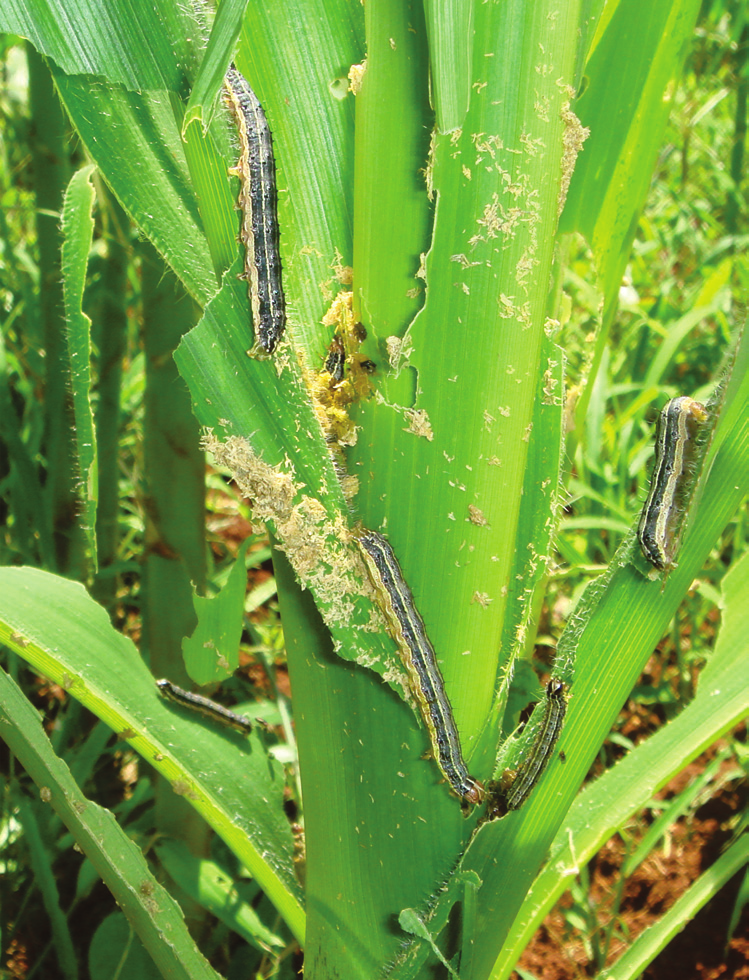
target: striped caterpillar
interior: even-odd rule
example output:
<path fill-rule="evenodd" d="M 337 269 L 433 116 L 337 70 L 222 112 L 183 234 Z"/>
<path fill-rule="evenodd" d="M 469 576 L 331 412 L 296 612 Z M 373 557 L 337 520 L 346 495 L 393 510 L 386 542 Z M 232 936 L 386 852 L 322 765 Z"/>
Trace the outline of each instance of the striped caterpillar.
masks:
<path fill-rule="evenodd" d="M 458 732 L 434 651 L 392 548 L 383 535 L 369 530 L 362 530 L 356 539 L 389 627 L 409 676 L 411 690 L 417 702 L 428 733 L 437 765 L 466 810 L 482 801 L 484 796 L 483 784 L 469 775 L 462 753 Z"/>
<path fill-rule="evenodd" d="M 246 79 L 232 64 L 225 76 L 224 99 L 236 122 L 240 146 L 238 165 L 229 171 L 240 178 L 239 206 L 242 216 L 240 237 L 245 249 L 244 271 L 240 277 L 247 280 L 256 342 L 252 353 L 263 357 L 273 353 L 284 331 L 286 320 L 279 241 L 276 176 L 271 134 L 263 108 Z"/>
<path fill-rule="evenodd" d="M 515 778 L 506 795 L 506 806 L 508 810 L 518 809 L 527 799 L 543 773 L 553 753 L 555 745 L 563 727 L 567 703 L 566 686 L 563 682 L 553 679 L 547 684 L 545 710 L 540 728 L 527 757 L 523 760 Z"/>
<path fill-rule="evenodd" d="M 540 779 L 553 754 L 556 743 L 563 728 L 567 705 L 567 686 L 562 681 L 552 678 L 547 685 L 544 712 L 541 724 L 528 752 L 511 781 L 491 781 L 486 785 L 487 811 L 481 823 L 505 816 L 509 811 L 519 809 L 528 798 Z"/>
<path fill-rule="evenodd" d="M 161 694 L 170 700 L 202 715 L 218 723 L 232 728 L 244 734 L 249 734 L 253 728 L 252 722 L 206 697 L 202 695 L 186 691 L 166 679 L 161 679 L 156 681 L 157 688 Z"/>
<path fill-rule="evenodd" d="M 669 401 L 661 411 L 656 427 L 655 460 L 648 496 L 642 511 L 638 528 L 638 537 L 644 556 L 656 569 L 667 571 L 675 567 L 689 493 L 693 480 L 692 466 L 697 442 L 696 438 L 701 424 L 707 420 L 708 414 L 705 406 L 689 397 L 683 396 Z"/>

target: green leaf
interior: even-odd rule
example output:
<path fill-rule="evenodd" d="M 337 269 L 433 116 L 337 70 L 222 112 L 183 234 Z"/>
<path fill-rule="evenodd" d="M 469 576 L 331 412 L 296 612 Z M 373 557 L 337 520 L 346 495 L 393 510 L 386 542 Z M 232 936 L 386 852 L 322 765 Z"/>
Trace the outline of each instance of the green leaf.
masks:
<path fill-rule="evenodd" d="M 0 14 L 0 30 L 29 38 L 39 53 L 53 59 L 63 71 L 70 75 L 100 75 L 133 91 L 164 89 L 178 90 L 184 81 L 184 66 L 195 59 L 196 46 L 202 39 L 202 25 L 192 6 L 164 0 L 157 7 L 137 0 L 126 0 L 104 7 L 95 0 L 7 0 Z"/>
<path fill-rule="evenodd" d="M 585 65 L 582 91 L 573 108 L 590 134 L 575 163 L 558 232 L 579 231 L 587 240 L 594 254 L 604 303 L 603 321 L 590 360 L 590 377 L 595 380 L 604 359 L 619 290 L 663 135 L 672 99 L 700 7 L 698 0 L 636 0 L 630 3 L 609 4 Z M 576 429 L 583 427 L 594 385 L 586 384 L 575 410 Z"/>
<path fill-rule="evenodd" d="M 89 949 L 88 964 L 90 975 L 105 980 L 110 977 L 120 980 L 160 980 L 162 975 L 122 912 L 116 911 L 105 918 L 100 924 L 93 935 Z"/>
<path fill-rule="evenodd" d="M 218 288 L 197 199 L 192 185 L 181 135 L 182 119 L 168 93 L 132 93 L 117 85 L 92 80 L 85 76 L 68 76 L 56 70 L 54 76 L 62 101 L 89 153 L 122 206 L 161 254 L 197 301 L 203 305 Z"/>
<path fill-rule="evenodd" d="M 457 0 L 425 0 L 424 7 L 429 46 L 431 75 L 433 88 L 432 101 L 435 109 L 437 130 L 441 133 L 449 133 L 459 128 L 468 110 L 472 79 L 472 63 L 474 32 L 473 21 L 475 5 Z"/>
<path fill-rule="evenodd" d="M 724 619 L 715 649 L 700 677 L 697 695 L 676 718 L 634 749 L 620 762 L 585 790 L 573 804 L 560 831 L 551 845 L 548 861 L 525 898 L 491 974 L 493 980 L 508 978 L 521 952 L 553 904 L 568 887 L 570 875 L 589 861 L 611 835 L 626 825 L 632 814 L 646 805 L 656 791 L 721 736 L 737 724 L 749 712 L 749 692 L 745 680 L 749 665 L 749 553 L 745 555 L 724 579 Z"/>
<path fill-rule="evenodd" d="M 244 895 L 248 882 L 234 882 L 219 865 L 212 861 L 195 857 L 183 842 L 164 840 L 157 843 L 154 848 L 171 878 L 195 901 L 218 918 L 228 927 L 256 948 L 267 952 L 273 947 L 284 947 L 284 940 L 265 926 L 249 902 L 249 896 Z"/>
<path fill-rule="evenodd" d="M 497 686 L 515 651 L 504 647 L 498 659 L 499 638 L 528 615 L 523 602 L 507 591 L 517 563 L 534 556 L 534 571 L 541 573 L 547 553 L 553 491 L 557 484 L 558 437 L 551 455 L 535 445 L 561 431 L 561 398 L 551 408 L 544 428 L 535 430 L 537 382 L 549 366 L 545 332 L 546 289 L 551 269 L 553 238 L 542 229 L 553 226 L 562 177 L 563 109 L 567 96 L 548 77 L 539 84 L 535 66 L 540 38 L 534 34 L 544 14 L 477 4 L 474 46 L 474 83 L 470 108 L 459 134 L 435 136 L 427 167 L 437 202 L 425 266 L 426 300 L 410 325 L 402 320 L 405 307 L 396 276 L 379 275 L 384 263 L 416 275 L 408 211 L 403 215 L 404 242 L 401 246 L 400 211 L 372 208 L 361 215 L 374 243 L 354 271 L 365 297 L 364 310 L 374 309 L 371 328 L 382 349 L 391 333 L 401 336 L 407 325 L 405 354 L 378 384 L 378 398 L 361 406 L 362 437 L 349 455 L 351 469 L 367 475 L 357 499 L 366 526 L 386 529 L 437 650 L 467 755 L 476 757 L 479 776 L 489 768 L 495 745 L 475 741 L 494 711 Z M 535 486 L 553 488 L 536 510 L 544 512 L 535 523 L 520 512 L 529 456 L 544 461 L 544 472 L 534 472 Z M 573 10 L 555 40 L 555 64 L 562 76 L 571 69 L 576 47 Z M 421 86 L 412 82 L 403 132 L 406 143 L 430 122 L 423 108 Z M 379 192 L 392 178 L 389 156 L 383 161 L 357 153 L 372 186 L 372 202 L 388 198 Z M 524 106 L 529 85 L 547 108 L 529 123 Z M 377 66 L 369 63 L 364 83 L 386 87 L 395 67 L 387 60 L 380 68 L 384 79 L 368 79 Z M 373 122 L 384 106 L 400 105 L 398 88 L 384 101 L 372 102 Z M 541 533 L 536 541 L 526 536 L 530 524 Z M 372 41 L 380 45 L 389 35 L 380 32 Z M 427 186 L 420 193 L 426 207 Z"/>
<path fill-rule="evenodd" d="M 171 896 L 153 877 L 140 850 L 127 836 L 110 813 L 84 797 L 65 764 L 55 754 L 42 728 L 38 714 L 4 671 L 0 671 L 0 715 L 2 736 L 11 750 L 38 786 L 43 800 L 49 803 L 74 836 L 76 843 L 93 864 L 162 973 L 174 978 L 216 980 L 217 975 L 197 949 L 186 928 L 180 908 Z M 36 572 L 36 585 L 44 578 L 53 578 Z M 80 595 L 84 590 L 74 587 Z"/>
<path fill-rule="evenodd" d="M 481 828 L 472 840 L 460 866 L 462 871 L 474 871 L 483 882 L 473 946 L 472 970 L 466 978 L 488 976 L 504 945 L 507 935 L 582 780 L 653 649 L 714 542 L 749 489 L 749 336 L 743 333 L 726 387 L 723 409 L 702 475 L 704 491 L 696 497 L 695 514 L 685 534 L 678 566 L 665 582 L 648 579 L 646 564 L 637 547 L 634 531 L 621 546 L 605 574 L 591 583 L 571 617 L 558 646 L 555 670 L 568 678 L 574 662 L 574 677 L 564 730 L 557 746 L 567 762 L 554 758 L 523 808 Z M 508 970 L 517 958 L 517 949 L 504 965 Z M 412 975 L 405 970 L 392 972 L 399 979 Z M 406 948 L 402 957 L 405 965 L 411 952 Z M 455 901 L 449 893 L 439 903 Z M 497 854 L 508 854 L 507 860 L 498 861 Z"/>
<path fill-rule="evenodd" d="M 558 648 L 557 663 L 564 664 L 576 653 L 575 673 L 565 727 L 557 747 L 566 754 L 566 765 L 551 763 L 526 806 L 481 830 L 471 845 L 463 866 L 476 871 L 484 882 L 476 936 L 477 963 L 473 976 L 488 975 L 517 913 L 576 792 L 634 683 L 716 540 L 749 490 L 749 336 L 743 333 L 727 388 L 725 404 L 703 473 L 704 490 L 698 499 L 681 547 L 679 564 L 665 582 L 647 579 L 646 563 L 639 553 L 633 532 L 620 548 L 605 574 L 591 584 L 569 621 Z M 514 860 L 496 862 L 498 852 L 517 856 Z"/>
<path fill-rule="evenodd" d="M 363 583 L 364 570 L 348 532 L 349 508 L 296 359 L 280 353 L 278 369 L 272 363 L 247 357 L 246 350 L 250 339 L 245 285 L 238 281 L 235 266 L 227 274 L 222 289 L 209 304 L 199 325 L 184 338 L 174 356 L 180 371 L 194 394 L 199 393 L 194 410 L 201 423 L 212 430 L 203 443 L 219 464 L 230 469 L 244 495 L 253 501 L 253 517 L 270 525 L 304 586 L 312 592 L 344 656 L 359 661 L 385 674 L 394 686 L 402 685 L 403 672 L 390 638 L 363 631 L 370 623 L 375 607 L 370 592 Z"/>
<path fill-rule="evenodd" d="M 219 6 L 214 19 L 210 36 L 191 90 L 185 117 L 186 125 L 198 118 L 207 126 L 207 115 L 204 111 L 206 105 L 210 108 L 215 99 L 215 93 L 220 90 L 241 26 L 248 0 L 225 0 Z"/>
<path fill-rule="evenodd" d="M 243 612 L 247 579 L 245 564 L 245 555 L 252 538 L 248 538 L 239 549 L 228 580 L 217 596 L 206 598 L 193 595 L 193 603 L 199 623 L 191 636 L 183 639 L 182 648 L 187 673 L 196 684 L 203 685 L 217 682 L 231 675 L 239 665 L 239 647 L 243 625 Z"/>
<path fill-rule="evenodd" d="M 378 379 L 388 373 L 389 357 L 384 341 L 389 336 L 400 337 L 424 303 L 424 284 L 420 269 L 429 241 L 434 206 L 427 193 L 426 169 L 428 162 L 433 113 L 429 104 L 427 30 L 419 4 L 377 3 L 366 5 L 367 58 L 356 87 L 355 167 L 354 176 L 354 252 L 356 287 L 353 307 L 369 333 L 362 350 L 378 365 Z M 400 380 L 391 374 L 388 384 L 410 402 L 413 398 L 414 373 L 406 371 Z M 365 405 L 360 414 L 367 419 L 368 411 Z"/>
<path fill-rule="evenodd" d="M 399 926 L 406 932 L 411 933 L 426 941 L 434 953 L 455 980 L 459 980 L 457 973 L 452 968 L 443 955 L 441 951 L 434 941 L 429 931 L 427 926 L 418 913 L 412 909 L 403 909 L 399 916 Z"/>
<path fill-rule="evenodd" d="M 269 756 L 256 732 L 247 738 L 229 730 L 202 723 L 159 697 L 153 680 L 131 641 L 112 629 L 105 611 L 88 596 L 80 585 L 32 568 L 0 568 L 0 638 L 43 674 L 62 686 L 105 722 L 168 779 L 176 792 L 186 797 L 250 871 L 298 938 L 303 934 L 304 919 L 300 904 L 300 892 L 293 869 L 293 843 L 289 825 L 283 811 L 284 772 Z"/>
<path fill-rule="evenodd" d="M 636 228 L 636 220 L 644 203 L 671 106 L 671 102 L 700 6 L 698 0 L 638 0 L 614 5 L 611 16 L 595 40 L 585 68 L 586 84 L 574 107 L 583 125 L 591 131 L 576 164 L 560 225 L 560 232 L 578 230 L 585 236 L 594 252 L 607 304 L 618 289 Z"/>
<path fill-rule="evenodd" d="M 732 911 L 731 918 L 727 930 L 727 942 L 733 937 L 738 926 L 744 910 L 749 901 L 749 869 L 745 874 L 737 894 Z"/>
<path fill-rule="evenodd" d="M 94 223 L 92 215 L 95 193 L 90 179 L 94 169 L 91 164 L 80 170 L 72 177 L 65 196 L 62 219 L 63 242 L 62 255 L 62 267 L 69 362 L 76 430 L 77 460 L 80 471 L 80 492 L 83 504 L 82 522 L 90 550 L 94 572 L 97 568 L 96 521 L 98 494 L 98 463 L 95 430 L 90 398 L 91 390 L 91 360 L 90 319 L 83 312 L 82 307 L 89 253 L 92 245 Z"/>
<path fill-rule="evenodd" d="M 213 131 L 204 132 L 199 120 L 195 119 L 184 127 L 184 150 L 201 215 L 204 221 L 205 233 L 217 275 L 221 273 L 233 263 L 237 256 L 238 218 L 235 206 L 236 195 L 229 178 L 225 158 L 221 153 Z"/>

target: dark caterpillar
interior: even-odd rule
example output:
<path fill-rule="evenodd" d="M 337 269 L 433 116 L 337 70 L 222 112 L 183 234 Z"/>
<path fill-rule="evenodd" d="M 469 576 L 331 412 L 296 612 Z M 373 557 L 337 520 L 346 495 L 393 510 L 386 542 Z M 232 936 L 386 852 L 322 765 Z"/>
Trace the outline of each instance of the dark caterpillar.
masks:
<path fill-rule="evenodd" d="M 247 281 L 256 341 L 253 352 L 261 356 L 273 353 L 285 329 L 286 317 L 279 244 L 276 176 L 271 134 L 263 108 L 244 76 L 232 65 L 226 73 L 223 99 L 235 118 L 239 137 L 240 154 L 237 164 L 230 172 L 240 178 L 239 206 L 242 213 L 240 238 L 245 247 L 244 277 Z"/>
<path fill-rule="evenodd" d="M 649 493 L 639 521 L 638 537 L 644 556 L 657 569 L 667 571 L 674 567 L 683 527 L 685 502 L 693 475 L 691 471 L 699 426 L 709 418 L 704 406 L 690 397 L 682 396 L 669 401 L 659 415 L 656 430 L 655 460 Z"/>

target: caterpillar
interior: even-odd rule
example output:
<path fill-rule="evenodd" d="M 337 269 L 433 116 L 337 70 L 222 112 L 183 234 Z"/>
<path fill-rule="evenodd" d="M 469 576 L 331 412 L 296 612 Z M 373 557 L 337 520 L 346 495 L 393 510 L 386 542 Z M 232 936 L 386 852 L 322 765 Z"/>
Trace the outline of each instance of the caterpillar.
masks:
<path fill-rule="evenodd" d="M 516 772 L 509 771 L 505 772 L 506 779 L 489 781 L 486 788 L 487 810 L 480 824 L 505 816 L 509 811 L 519 809 L 530 795 L 541 777 L 554 752 L 555 745 L 563 727 L 567 704 L 567 685 L 557 679 L 552 679 L 547 685 L 544 712 L 541 724 L 529 751 Z"/>
<path fill-rule="evenodd" d="M 246 79 L 232 64 L 225 75 L 224 100 L 234 117 L 239 137 L 240 153 L 237 166 L 229 171 L 240 178 L 239 208 L 242 214 L 240 238 L 245 248 L 244 271 L 240 277 L 247 280 L 253 322 L 256 340 L 252 353 L 267 356 L 273 353 L 284 331 L 286 317 L 279 243 L 276 176 L 271 134 L 263 108 Z"/>
<path fill-rule="evenodd" d="M 179 687 L 166 679 L 161 679 L 156 681 L 159 692 L 170 700 L 189 708 L 214 721 L 232 728 L 244 734 L 249 734 L 253 728 L 253 724 L 246 718 L 232 711 L 202 695 L 189 692 Z"/>
<path fill-rule="evenodd" d="M 655 459 L 649 492 L 639 520 L 638 537 L 644 556 L 656 569 L 666 571 L 675 568 L 685 514 L 685 509 L 693 479 L 692 467 L 699 428 L 709 418 L 705 406 L 689 397 L 683 396 L 669 401 L 661 411 L 656 425 Z"/>
<path fill-rule="evenodd" d="M 567 704 L 566 685 L 559 680 L 553 679 L 547 684 L 545 709 L 541 725 L 527 757 L 523 760 L 515 778 L 506 795 L 506 810 L 518 809 L 527 799 L 543 773 L 554 751 L 555 745 L 563 727 Z"/>
<path fill-rule="evenodd" d="M 469 775 L 462 753 L 459 736 L 433 647 L 427 636 L 425 627 L 391 546 L 380 533 L 361 529 L 356 539 L 383 612 L 408 674 L 412 693 L 417 702 L 429 736 L 436 763 L 452 789 L 466 808 L 481 802 L 484 796 L 483 784 Z"/>

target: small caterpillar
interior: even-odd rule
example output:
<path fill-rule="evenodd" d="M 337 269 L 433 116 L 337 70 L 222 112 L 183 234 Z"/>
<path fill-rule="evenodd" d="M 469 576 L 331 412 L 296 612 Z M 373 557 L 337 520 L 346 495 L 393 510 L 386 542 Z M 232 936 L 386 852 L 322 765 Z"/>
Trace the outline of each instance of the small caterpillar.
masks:
<path fill-rule="evenodd" d="M 527 799 L 543 773 L 554 751 L 555 745 L 563 727 L 567 704 L 566 685 L 559 680 L 553 679 L 547 684 L 545 709 L 541 725 L 527 757 L 523 760 L 515 778 L 506 795 L 506 810 L 518 809 Z"/>
<path fill-rule="evenodd" d="M 239 206 L 242 213 L 240 238 L 245 247 L 244 271 L 241 277 L 247 280 L 256 342 L 253 353 L 268 355 L 273 353 L 284 331 L 286 320 L 279 242 L 276 176 L 271 134 L 263 108 L 246 79 L 232 64 L 225 75 L 224 99 L 236 122 L 240 146 L 240 155 L 236 167 L 229 171 L 240 178 Z"/>
<path fill-rule="evenodd" d="M 541 777 L 554 752 L 555 745 L 563 727 L 567 704 L 567 685 L 553 678 L 546 687 L 546 700 L 542 722 L 528 753 L 516 772 L 506 771 L 504 780 L 490 780 L 486 789 L 487 809 L 479 824 L 504 817 L 509 811 L 519 809 L 528 798 Z M 560 758 L 563 763 L 567 759 L 560 752 Z"/>
<path fill-rule="evenodd" d="M 423 620 L 415 606 L 412 594 L 404 579 L 393 549 L 383 536 L 370 530 L 362 530 L 356 539 L 389 627 L 408 673 L 412 692 L 417 701 L 429 735 L 436 762 L 452 789 L 467 808 L 482 801 L 484 794 L 483 784 L 469 775 L 462 753 L 459 736 L 434 650 L 427 636 Z"/>
<path fill-rule="evenodd" d="M 669 401 L 661 411 L 656 425 L 655 460 L 649 493 L 641 515 L 638 527 L 638 537 L 644 557 L 657 569 L 667 571 L 674 567 L 679 548 L 687 500 L 693 477 L 691 470 L 696 446 L 696 438 L 700 425 L 707 420 L 708 414 L 705 406 L 689 397 L 683 396 Z"/>
<path fill-rule="evenodd" d="M 252 722 L 219 704 L 204 696 L 186 691 L 166 679 L 160 679 L 155 682 L 160 693 L 169 699 L 219 723 L 225 725 L 245 734 L 249 734 L 253 728 Z"/>

